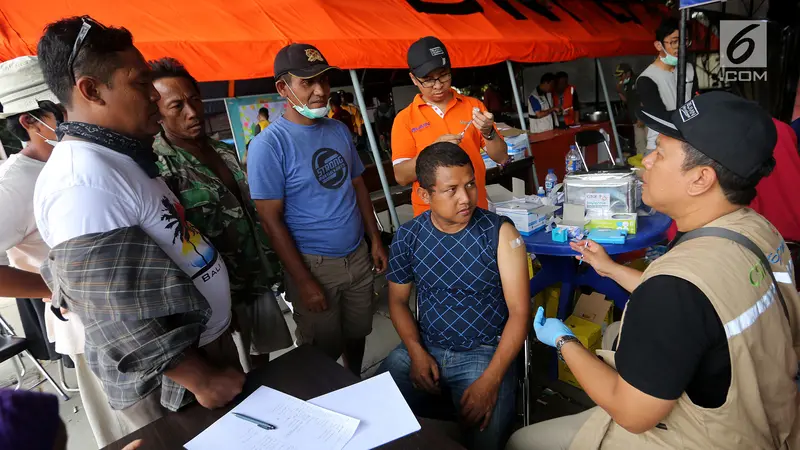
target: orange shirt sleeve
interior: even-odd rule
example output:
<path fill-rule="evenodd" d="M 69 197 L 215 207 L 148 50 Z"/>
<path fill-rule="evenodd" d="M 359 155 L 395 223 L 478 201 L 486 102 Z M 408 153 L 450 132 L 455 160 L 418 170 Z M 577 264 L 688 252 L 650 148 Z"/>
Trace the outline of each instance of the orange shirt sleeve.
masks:
<path fill-rule="evenodd" d="M 407 158 L 411 159 L 417 156 L 416 144 L 410 129 L 408 110 L 400 112 L 395 118 L 393 123 L 391 137 L 392 161 Z"/>

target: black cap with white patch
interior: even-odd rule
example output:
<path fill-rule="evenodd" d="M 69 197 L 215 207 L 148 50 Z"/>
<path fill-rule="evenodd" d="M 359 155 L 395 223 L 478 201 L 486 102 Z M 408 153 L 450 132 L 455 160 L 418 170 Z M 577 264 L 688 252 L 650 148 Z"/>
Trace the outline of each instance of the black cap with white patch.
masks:
<path fill-rule="evenodd" d="M 686 142 L 733 173 L 745 178 L 753 176 L 772 155 L 777 141 L 777 131 L 770 115 L 756 103 L 727 92 L 714 91 L 697 96 L 676 110 L 663 113 L 648 112 L 646 105 L 639 110 L 637 115 L 647 126 L 659 133 Z"/>
<path fill-rule="evenodd" d="M 428 36 L 420 39 L 411 45 L 408 51 L 407 58 L 409 68 L 415 77 L 421 78 L 426 76 L 437 69 L 451 67 L 449 55 L 445 46 L 438 38 Z"/>

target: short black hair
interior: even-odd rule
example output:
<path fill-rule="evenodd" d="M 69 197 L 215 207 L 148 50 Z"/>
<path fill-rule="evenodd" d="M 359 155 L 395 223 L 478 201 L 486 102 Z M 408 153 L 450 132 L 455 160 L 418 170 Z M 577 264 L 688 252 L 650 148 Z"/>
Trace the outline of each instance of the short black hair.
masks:
<path fill-rule="evenodd" d="M 699 166 L 709 166 L 715 171 L 719 184 L 726 198 L 731 204 L 745 206 L 749 205 L 756 196 L 756 187 L 760 180 L 770 174 L 774 168 L 776 164 L 774 157 L 770 157 L 759 169 L 755 174 L 748 178 L 741 177 L 721 165 L 716 161 L 707 156 L 686 142 L 682 142 L 682 148 L 685 154 L 682 170 L 686 171 Z"/>
<path fill-rule="evenodd" d="M 568 79 L 568 75 L 567 73 L 563 71 L 558 71 L 554 76 L 555 80 L 559 80 L 563 78 L 564 79 Z"/>
<path fill-rule="evenodd" d="M 148 65 L 152 71 L 152 81 L 154 82 L 159 79 L 166 78 L 185 78 L 192 82 L 192 83 L 199 93 L 199 85 L 195 78 L 191 75 L 182 63 L 177 59 L 169 57 L 165 57 L 157 60 L 148 61 Z"/>
<path fill-rule="evenodd" d="M 555 81 L 555 77 L 553 73 L 549 72 L 547 72 L 542 75 L 540 79 L 540 84 L 543 84 Z"/>
<path fill-rule="evenodd" d="M 679 23 L 677 19 L 673 18 L 664 18 L 658 27 L 655 32 L 655 37 L 657 42 L 663 42 L 665 38 L 679 29 Z"/>
<path fill-rule="evenodd" d="M 335 92 L 330 94 L 330 103 L 335 106 L 340 107 L 342 104 L 342 97 L 337 93 Z"/>
<path fill-rule="evenodd" d="M 268 108 L 264 107 L 261 107 L 258 112 L 258 114 L 262 115 L 268 119 L 269 117 L 269 112 Z"/>
<path fill-rule="evenodd" d="M 106 27 L 86 16 L 66 18 L 47 25 L 37 47 L 39 62 L 48 86 L 62 104 L 69 108 L 74 84 L 72 70 L 76 79 L 82 76 L 91 76 L 106 84 L 110 83 L 112 75 L 119 65 L 117 53 L 134 48 L 131 32 L 124 28 Z M 71 68 L 68 63 L 75 43 L 84 21 L 92 25 L 85 37 Z"/>
<path fill-rule="evenodd" d="M 349 104 L 350 104 L 354 102 L 354 97 L 353 93 L 346 91 L 344 91 L 342 95 L 343 101 Z"/>
<path fill-rule="evenodd" d="M 447 142 L 439 142 L 428 146 L 420 152 L 416 162 L 416 176 L 420 186 L 429 191 L 432 189 L 436 182 L 436 172 L 439 167 L 461 167 L 469 165 L 474 171 L 474 167 L 467 153 L 455 144 Z"/>
<path fill-rule="evenodd" d="M 25 114 L 31 115 L 43 120 L 44 120 L 45 115 L 50 114 L 54 116 L 57 123 L 63 122 L 63 113 L 58 105 L 50 101 L 40 101 L 39 104 L 40 108 L 30 111 L 13 115 L 6 118 L 5 121 L 6 130 L 23 142 L 28 142 L 30 139 L 28 132 L 20 122 L 20 117 Z"/>

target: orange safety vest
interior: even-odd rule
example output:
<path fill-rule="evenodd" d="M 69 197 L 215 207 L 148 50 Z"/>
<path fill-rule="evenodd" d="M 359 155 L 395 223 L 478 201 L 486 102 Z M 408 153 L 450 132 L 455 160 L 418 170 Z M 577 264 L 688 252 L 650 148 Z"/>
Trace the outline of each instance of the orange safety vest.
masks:
<path fill-rule="evenodd" d="M 565 89 L 564 93 L 559 95 L 554 95 L 554 106 L 562 107 L 562 111 L 573 107 L 574 86 L 568 84 Z M 569 111 L 569 114 L 564 116 L 564 122 L 567 126 L 575 124 L 575 113 L 574 109 Z"/>

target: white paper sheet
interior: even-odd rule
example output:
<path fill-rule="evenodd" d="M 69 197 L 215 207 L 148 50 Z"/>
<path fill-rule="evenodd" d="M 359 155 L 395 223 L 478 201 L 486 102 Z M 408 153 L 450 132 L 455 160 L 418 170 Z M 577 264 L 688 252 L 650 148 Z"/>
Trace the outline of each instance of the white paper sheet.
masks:
<path fill-rule="evenodd" d="M 185 445 L 185 449 L 192 450 L 340 450 L 350 441 L 359 425 L 359 420 L 314 405 L 270 388 L 262 386 L 231 411 Z M 276 426 L 276 430 L 265 430 L 252 423 L 233 416 L 232 412 L 240 413 Z"/>
<path fill-rule="evenodd" d="M 347 450 L 365 450 L 374 448 L 420 430 L 420 425 L 389 373 L 385 373 L 356 384 L 310 400 L 309 403 L 361 420 L 354 436 L 343 449 Z"/>

